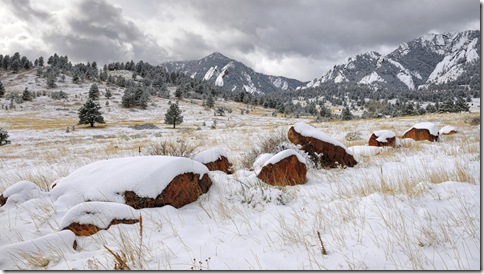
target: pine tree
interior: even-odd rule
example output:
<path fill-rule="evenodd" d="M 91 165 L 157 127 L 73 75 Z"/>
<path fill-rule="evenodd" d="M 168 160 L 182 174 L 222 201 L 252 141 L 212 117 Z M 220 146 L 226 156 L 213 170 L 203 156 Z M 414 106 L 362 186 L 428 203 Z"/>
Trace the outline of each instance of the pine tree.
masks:
<path fill-rule="evenodd" d="M 343 120 L 351 120 L 353 119 L 353 115 L 350 110 L 348 106 L 346 107 L 342 110 L 342 111 L 340 115 L 340 119 Z"/>
<path fill-rule="evenodd" d="M 56 77 L 54 72 L 50 72 L 49 74 L 48 72 L 46 83 L 47 81 L 47 87 L 50 88 L 54 88 L 56 87 L 55 80 L 56 82 Z"/>
<path fill-rule="evenodd" d="M 466 101 L 461 97 L 460 96 L 456 99 L 455 103 L 454 108 L 455 106 L 455 111 L 458 112 L 463 111 L 468 112 L 470 108 L 470 107 Z"/>
<path fill-rule="evenodd" d="M 28 88 L 26 87 L 23 92 L 22 97 L 23 100 L 26 101 L 32 101 L 33 99 L 32 93 L 29 90 L 28 92 Z"/>
<path fill-rule="evenodd" d="M 2 98 L 5 94 L 5 89 L 1 81 L 0 82 L 0 98 Z"/>
<path fill-rule="evenodd" d="M 206 102 L 206 106 L 209 108 L 213 108 L 215 103 L 213 96 L 210 94 L 207 99 Z"/>
<path fill-rule="evenodd" d="M 108 89 L 106 89 L 105 96 L 108 100 L 109 99 L 112 97 L 112 94 L 110 90 Z"/>
<path fill-rule="evenodd" d="M 455 112 L 455 105 L 453 99 L 449 98 L 438 108 L 438 111 L 442 113 L 447 112 Z"/>
<path fill-rule="evenodd" d="M 91 126 L 89 127 L 94 127 L 94 123 L 98 123 L 105 124 L 104 119 L 100 111 L 101 107 L 98 103 L 94 102 L 90 97 L 83 106 L 78 110 L 79 118 L 79 124 L 88 124 Z"/>
<path fill-rule="evenodd" d="M 7 131 L 2 128 L 0 128 L 0 146 L 9 143 L 8 138 L 9 136 Z"/>
<path fill-rule="evenodd" d="M 97 83 L 96 85 L 95 83 L 91 85 L 89 92 L 89 98 L 93 100 L 98 100 L 99 98 L 100 93 L 98 88 Z"/>
<path fill-rule="evenodd" d="M 181 111 L 177 104 L 171 104 L 166 114 L 165 115 L 165 124 L 172 124 L 174 129 L 177 124 L 181 124 L 183 121 L 183 116 L 181 115 Z"/>
<path fill-rule="evenodd" d="M 45 66 L 44 65 L 44 60 L 42 56 L 41 55 L 38 59 L 38 65 L 41 67 Z"/>

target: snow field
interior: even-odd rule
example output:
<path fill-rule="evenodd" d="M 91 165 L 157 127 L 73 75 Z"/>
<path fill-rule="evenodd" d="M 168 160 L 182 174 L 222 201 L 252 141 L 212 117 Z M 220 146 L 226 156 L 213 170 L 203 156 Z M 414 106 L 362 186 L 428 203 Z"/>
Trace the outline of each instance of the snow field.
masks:
<path fill-rule="evenodd" d="M 91 129 L 81 126 L 67 133 L 66 128 L 76 122 L 76 101 L 45 103 L 46 112 L 37 110 L 47 98 L 41 97 L 14 111 L 0 110 L 0 126 L 8 130 L 12 144 L 0 147 L 0 193 L 16 182 L 24 180 L 36 183 L 45 194 L 29 200 L 10 201 L 0 209 L 0 269 L 111 270 L 116 268 L 117 261 L 107 248 L 118 254 L 131 269 L 174 270 L 206 269 L 215 270 L 364 270 L 431 270 L 476 270 L 480 267 L 480 127 L 464 122 L 468 116 L 477 118 L 478 114 L 439 114 L 400 118 L 310 123 L 311 119 L 271 117 L 271 111 L 259 108 L 241 116 L 239 109 L 247 106 L 230 102 L 215 102 L 233 108 L 233 113 L 223 117 L 216 117 L 199 102 L 180 101 L 185 121 L 175 131 L 162 123 L 169 100 L 155 98 L 146 111 L 123 109 L 113 102 L 121 96 L 116 94 L 104 119 L 108 124 Z M 142 223 L 114 225 L 89 237 L 75 237 L 78 246 L 75 250 L 68 244 L 74 237 L 70 231 L 61 231 L 62 220 L 73 207 L 60 204 L 47 191 L 52 183 L 79 168 L 99 160 L 146 155 L 148 145 L 164 140 L 175 142 L 183 140 L 197 146 L 195 153 L 222 146 L 237 171 L 230 176 L 218 171 L 208 172 L 213 184 L 208 192 L 193 203 L 176 210 L 172 206 L 135 210 L 142 218 Z M 322 170 L 308 169 L 306 185 L 275 187 L 264 184 L 256 178 L 256 168 L 269 159 L 269 155 L 259 158 L 252 172 L 241 165 L 250 150 L 258 145 L 261 140 L 280 131 L 285 132 L 297 122 L 308 123 L 353 150 L 358 163 L 354 168 Z M 402 138 L 401 148 L 384 148 L 377 154 L 365 153 L 369 137 L 375 130 L 392 130 L 399 139 L 405 130 L 420 122 L 431 122 L 440 128 L 448 124 L 459 128 L 459 134 L 445 136 L 441 142 L 418 142 Z M 158 126 L 159 130 L 132 130 L 128 125 L 152 123 Z M 346 141 L 345 134 L 356 131 L 361 133 L 362 140 Z M 216 129 L 210 128 L 214 118 L 218 119 Z M 17 122 L 31 120 L 33 126 Z M 46 238 L 52 245 L 41 244 Z M 321 242 L 327 252 L 323 256 Z"/>

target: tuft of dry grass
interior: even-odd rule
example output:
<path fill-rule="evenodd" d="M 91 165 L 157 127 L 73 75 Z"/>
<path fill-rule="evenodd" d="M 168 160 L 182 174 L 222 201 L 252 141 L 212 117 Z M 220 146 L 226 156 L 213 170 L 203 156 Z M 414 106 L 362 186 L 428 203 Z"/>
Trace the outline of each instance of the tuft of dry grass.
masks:
<path fill-rule="evenodd" d="M 170 156 L 187 157 L 191 157 L 194 153 L 194 151 L 200 146 L 197 144 L 192 144 L 182 139 L 174 142 L 165 140 L 160 142 L 161 143 L 149 145 L 146 149 L 147 150 L 146 154 L 151 155 L 163 155 Z"/>

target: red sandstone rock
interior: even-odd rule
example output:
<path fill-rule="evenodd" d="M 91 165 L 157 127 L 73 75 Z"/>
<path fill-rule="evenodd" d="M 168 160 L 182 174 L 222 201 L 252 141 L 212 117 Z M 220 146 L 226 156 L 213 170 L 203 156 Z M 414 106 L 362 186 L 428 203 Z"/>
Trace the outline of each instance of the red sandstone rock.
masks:
<path fill-rule="evenodd" d="M 417 141 L 425 140 L 432 141 L 432 142 L 437 141 L 439 136 L 438 135 L 436 136 L 431 134 L 428 129 L 421 129 L 413 128 L 405 132 L 405 133 L 402 138 L 409 138 L 413 139 Z"/>
<path fill-rule="evenodd" d="M 72 231 L 76 236 L 90 236 L 98 232 L 103 229 L 100 228 L 95 225 L 91 224 L 80 224 L 76 222 L 72 223 L 68 226 L 63 229 L 63 230 L 67 229 Z M 139 222 L 139 220 L 137 219 L 125 219 L 121 220 L 113 219 L 109 225 L 105 230 L 108 230 L 112 225 L 123 224 L 134 224 Z"/>
<path fill-rule="evenodd" d="M 294 150 L 286 150 L 277 154 L 266 162 L 262 168 L 257 177 L 264 182 L 271 185 L 278 186 L 284 186 L 291 185 L 304 184 L 306 180 L 306 176 L 307 170 L 306 165 L 303 158 L 297 154 Z"/>
<path fill-rule="evenodd" d="M 369 147 L 370 146 L 374 146 L 378 147 L 387 146 L 395 147 L 396 145 L 396 139 L 395 134 L 391 131 L 386 130 L 384 131 L 377 131 L 372 134 L 368 142 Z"/>
<path fill-rule="evenodd" d="M 291 142 L 297 145 L 301 145 L 303 150 L 307 152 L 312 158 L 314 162 L 319 164 L 322 167 L 327 167 L 334 168 L 340 166 L 347 167 L 352 167 L 358 163 L 354 158 L 352 154 L 344 146 L 333 144 L 336 142 L 328 142 L 331 140 L 323 140 L 310 136 L 306 136 L 302 134 L 295 130 L 296 125 L 290 128 L 288 132 L 288 137 Z M 304 127 L 311 127 L 313 131 L 317 129 L 305 124 L 304 123 Z"/>
<path fill-rule="evenodd" d="M 206 173 L 200 180 L 198 174 L 186 173 L 175 177 L 162 192 L 155 198 L 140 197 L 132 191 L 127 191 L 124 193 L 125 203 L 130 206 L 137 209 L 143 208 L 160 207 L 166 205 L 170 205 L 176 208 L 179 208 L 185 205 L 193 202 L 197 200 L 199 196 L 207 192 L 212 183 L 208 175 Z"/>

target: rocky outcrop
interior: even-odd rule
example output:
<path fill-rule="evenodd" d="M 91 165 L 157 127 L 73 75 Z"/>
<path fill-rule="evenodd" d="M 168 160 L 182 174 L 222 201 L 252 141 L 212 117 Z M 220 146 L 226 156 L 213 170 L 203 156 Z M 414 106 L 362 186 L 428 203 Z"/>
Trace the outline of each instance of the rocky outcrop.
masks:
<path fill-rule="evenodd" d="M 301 146 L 302 150 L 306 151 L 311 157 L 313 161 L 323 167 L 335 168 L 338 167 L 354 167 L 357 163 L 352 154 L 345 146 L 338 141 L 326 135 L 322 132 L 311 126 L 303 123 L 297 123 L 288 130 L 288 138 L 293 143 Z"/>
<path fill-rule="evenodd" d="M 307 170 L 304 158 L 295 151 L 290 149 L 281 152 L 273 156 L 265 163 L 257 176 L 259 179 L 268 184 L 276 186 L 284 186 L 302 184 L 306 183 L 306 176 Z"/>
<path fill-rule="evenodd" d="M 393 131 L 385 130 L 381 130 L 379 131 L 373 132 L 368 142 L 368 145 L 371 146 L 381 147 L 386 146 L 395 147 L 396 145 L 396 137 L 394 132 Z"/>
<path fill-rule="evenodd" d="M 404 133 L 402 138 L 410 138 L 416 141 L 421 141 L 425 140 L 433 142 L 438 141 L 439 137 L 439 132 L 435 124 L 429 122 L 425 122 L 423 123 L 419 123 L 415 125 Z"/>
<path fill-rule="evenodd" d="M 137 209 L 142 208 L 161 207 L 166 205 L 170 205 L 176 208 L 179 208 L 197 200 L 199 196 L 207 192 L 212 184 L 212 183 L 208 175 L 206 173 L 200 180 L 198 174 L 190 173 L 185 173 L 175 177 L 162 192 L 155 198 L 143 197 L 138 195 L 132 191 L 126 191 L 124 194 L 125 203 L 130 206 Z"/>

